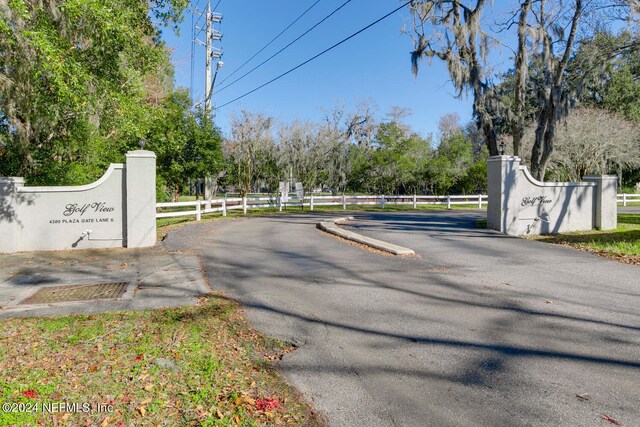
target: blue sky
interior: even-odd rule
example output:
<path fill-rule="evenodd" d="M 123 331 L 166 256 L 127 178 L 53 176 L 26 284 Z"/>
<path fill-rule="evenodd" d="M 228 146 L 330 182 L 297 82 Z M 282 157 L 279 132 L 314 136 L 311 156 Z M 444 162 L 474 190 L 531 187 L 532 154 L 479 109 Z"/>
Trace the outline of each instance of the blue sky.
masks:
<path fill-rule="evenodd" d="M 370 29 L 294 72 L 237 102 L 217 111 L 216 120 L 225 133 L 229 132 L 229 115 L 244 109 L 264 113 L 284 121 L 299 119 L 318 120 L 339 101 L 352 108 L 358 101 L 371 100 L 378 106 L 377 115 L 380 120 L 393 104 L 409 108 L 413 114 L 405 121 L 423 135 L 436 132 L 438 120 L 443 114 L 457 112 L 465 122 L 471 118 L 471 99 L 454 99 L 454 91 L 443 63 L 435 60 L 430 66 L 424 61 L 417 79 L 412 75 L 410 64 L 411 39 L 400 31 L 405 23 L 410 29 L 409 12 L 403 9 Z M 215 44 L 224 50 L 224 65 L 216 79 L 215 104 L 220 105 L 258 86 L 295 66 L 398 7 L 402 3 L 395 0 L 353 0 L 321 25 L 275 58 L 232 86 L 221 88 L 268 57 L 341 5 L 346 0 L 322 0 L 291 28 L 250 63 L 228 80 L 223 80 L 316 1 L 314 0 L 221 0 L 217 11 L 223 15 L 223 21 L 219 28 L 223 34 L 223 40 Z M 164 40 L 173 51 L 172 60 L 176 69 L 175 79 L 178 86 L 189 88 L 191 65 L 191 16 L 187 13 L 178 37 L 165 31 Z M 204 92 L 204 47 L 195 46 L 194 96 L 202 100 Z M 196 1 L 192 2 L 202 11 L 208 0 Z"/>

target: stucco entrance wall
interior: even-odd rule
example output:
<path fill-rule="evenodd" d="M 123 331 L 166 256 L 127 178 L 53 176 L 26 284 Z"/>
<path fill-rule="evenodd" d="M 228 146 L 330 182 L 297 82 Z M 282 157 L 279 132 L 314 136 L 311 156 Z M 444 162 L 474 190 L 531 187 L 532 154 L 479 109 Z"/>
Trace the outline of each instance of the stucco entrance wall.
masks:
<path fill-rule="evenodd" d="M 140 150 L 127 153 L 125 164 L 112 164 L 101 178 L 93 183 L 81 186 L 25 187 L 23 178 L 0 178 L 0 253 L 10 253 L 24 251 L 153 246 L 156 240 L 155 223 L 155 153 Z"/>
<path fill-rule="evenodd" d="M 552 234 L 564 232 L 590 230 L 596 227 L 607 229 L 616 228 L 615 215 L 617 207 L 615 198 L 616 186 L 615 177 L 584 177 L 592 182 L 541 182 L 534 179 L 526 167 L 521 165 L 521 158 L 513 156 L 493 156 L 488 159 L 488 227 L 510 235 L 523 235 Z"/>

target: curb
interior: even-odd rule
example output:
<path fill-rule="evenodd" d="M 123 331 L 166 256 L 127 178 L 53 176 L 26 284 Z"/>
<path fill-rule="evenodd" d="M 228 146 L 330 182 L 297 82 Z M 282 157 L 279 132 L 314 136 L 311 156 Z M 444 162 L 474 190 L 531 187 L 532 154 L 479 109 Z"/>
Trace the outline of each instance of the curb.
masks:
<path fill-rule="evenodd" d="M 336 225 L 339 223 L 354 219 L 354 217 L 340 217 L 322 221 L 318 224 L 318 228 L 324 231 L 342 238 L 352 241 L 383 251 L 391 253 L 395 255 L 415 255 L 415 252 L 411 249 L 361 235 L 353 232 L 342 229 Z"/>

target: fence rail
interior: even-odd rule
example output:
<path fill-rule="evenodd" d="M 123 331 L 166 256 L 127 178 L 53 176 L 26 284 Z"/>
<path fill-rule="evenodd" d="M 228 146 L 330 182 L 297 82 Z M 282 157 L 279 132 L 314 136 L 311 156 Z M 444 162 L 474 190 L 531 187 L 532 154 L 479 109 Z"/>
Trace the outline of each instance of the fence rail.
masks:
<path fill-rule="evenodd" d="M 482 208 L 487 202 L 487 195 L 460 195 L 438 196 L 417 195 L 401 196 L 371 195 L 338 195 L 334 196 L 330 195 L 322 196 L 310 195 L 301 200 L 292 199 L 282 204 L 279 197 L 271 197 L 229 198 L 181 202 L 156 203 L 157 210 L 156 218 L 165 218 L 187 216 L 193 216 L 200 221 L 203 214 L 219 212 L 225 217 L 229 210 L 242 210 L 245 215 L 248 210 L 261 208 L 276 207 L 280 210 L 287 207 L 298 207 L 303 206 L 312 211 L 318 206 L 341 206 L 345 209 L 349 206 L 379 205 L 383 208 L 387 205 L 411 205 L 415 208 L 419 205 L 443 205 L 450 209 L 454 205 L 472 205 Z M 175 208 L 192 208 L 187 210 L 181 210 Z"/>
<path fill-rule="evenodd" d="M 301 200 L 292 199 L 285 203 L 280 203 L 279 197 L 254 197 L 217 199 L 183 202 L 156 203 L 157 210 L 156 218 L 164 218 L 188 216 L 195 216 L 196 220 L 200 220 L 203 214 L 219 212 L 226 217 L 229 210 L 242 210 L 245 215 L 249 209 L 274 208 L 298 207 L 303 206 L 312 211 L 318 206 L 341 206 L 345 209 L 349 206 L 364 206 L 379 205 L 384 209 L 385 205 L 412 205 L 414 209 L 419 205 L 438 205 L 447 206 L 447 210 L 456 205 L 473 205 L 480 209 L 487 204 L 487 195 L 451 195 L 443 196 L 421 195 L 396 196 L 376 195 L 363 195 L 355 196 L 351 195 L 321 196 L 310 195 Z M 617 194 L 617 201 L 625 206 L 631 203 L 640 203 L 640 194 Z M 193 208 L 189 210 L 175 210 L 182 207 Z"/>
<path fill-rule="evenodd" d="M 621 205 L 626 207 L 629 203 L 640 203 L 640 194 L 618 194 L 617 197 L 617 202 L 623 204 Z"/>

